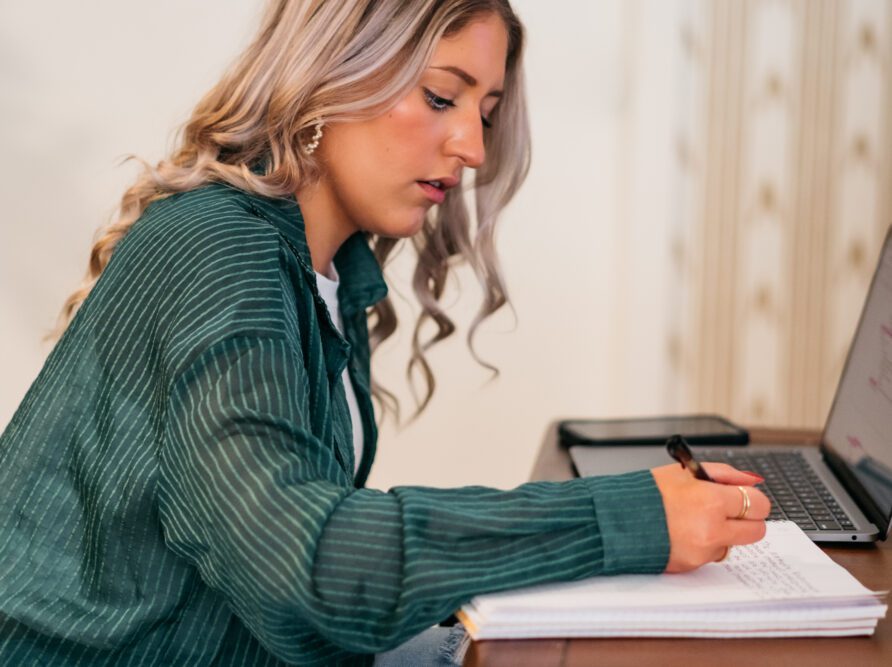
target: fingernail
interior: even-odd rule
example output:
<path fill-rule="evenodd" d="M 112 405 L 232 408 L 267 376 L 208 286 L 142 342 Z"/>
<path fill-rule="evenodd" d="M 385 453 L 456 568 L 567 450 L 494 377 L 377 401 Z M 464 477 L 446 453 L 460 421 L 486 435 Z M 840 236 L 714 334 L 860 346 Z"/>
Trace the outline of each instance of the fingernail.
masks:
<path fill-rule="evenodd" d="M 749 471 L 740 471 L 743 472 L 743 473 L 756 479 L 760 482 L 764 482 L 764 478 L 760 475 L 756 473 Z"/>

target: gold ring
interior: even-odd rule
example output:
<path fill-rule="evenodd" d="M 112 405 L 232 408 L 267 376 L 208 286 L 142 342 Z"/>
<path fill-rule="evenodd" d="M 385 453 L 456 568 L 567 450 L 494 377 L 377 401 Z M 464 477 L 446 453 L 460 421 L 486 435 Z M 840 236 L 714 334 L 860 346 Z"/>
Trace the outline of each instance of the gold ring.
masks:
<path fill-rule="evenodd" d="M 750 499 L 746 490 L 744 486 L 737 486 L 738 489 L 742 495 L 743 504 L 739 513 L 735 518 L 738 520 L 746 519 L 745 518 L 751 506 Z"/>
<path fill-rule="evenodd" d="M 717 559 L 714 561 L 717 563 L 724 562 L 722 561 L 726 560 L 730 552 L 731 548 L 730 546 L 726 546 L 722 555 Z"/>

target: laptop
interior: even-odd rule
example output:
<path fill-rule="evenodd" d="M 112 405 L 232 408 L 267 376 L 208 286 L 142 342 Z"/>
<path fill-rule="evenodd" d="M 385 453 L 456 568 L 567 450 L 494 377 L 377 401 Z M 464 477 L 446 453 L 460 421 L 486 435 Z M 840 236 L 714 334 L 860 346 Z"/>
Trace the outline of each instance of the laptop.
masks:
<path fill-rule="evenodd" d="M 820 447 L 713 447 L 706 445 L 692 447 L 700 461 L 725 461 L 742 470 L 751 470 L 762 475 L 766 481 L 758 486 L 772 499 L 772 515 L 768 518 L 793 520 L 816 542 L 866 542 L 886 539 L 890 532 L 892 516 L 892 231 L 890 227 L 883 245 L 879 260 L 822 435 Z M 653 467 L 671 462 L 664 447 L 638 446 L 571 446 L 569 452 L 579 476 L 616 474 Z"/>

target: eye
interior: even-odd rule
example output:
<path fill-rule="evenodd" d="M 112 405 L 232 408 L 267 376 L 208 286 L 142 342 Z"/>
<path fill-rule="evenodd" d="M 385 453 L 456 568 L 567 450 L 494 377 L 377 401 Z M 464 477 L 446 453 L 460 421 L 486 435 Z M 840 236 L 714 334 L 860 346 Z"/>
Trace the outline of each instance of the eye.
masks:
<path fill-rule="evenodd" d="M 423 88 L 423 92 L 428 105 L 434 110 L 440 112 L 445 111 L 449 108 L 455 106 L 454 101 L 438 96 L 426 88 Z"/>
<path fill-rule="evenodd" d="M 426 102 L 434 110 L 438 112 L 444 112 L 448 109 L 456 106 L 454 101 L 437 95 L 428 89 L 426 88 L 422 88 Z M 481 121 L 485 129 L 492 129 L 492 124 L 486 117 L 481 115 Z"/>

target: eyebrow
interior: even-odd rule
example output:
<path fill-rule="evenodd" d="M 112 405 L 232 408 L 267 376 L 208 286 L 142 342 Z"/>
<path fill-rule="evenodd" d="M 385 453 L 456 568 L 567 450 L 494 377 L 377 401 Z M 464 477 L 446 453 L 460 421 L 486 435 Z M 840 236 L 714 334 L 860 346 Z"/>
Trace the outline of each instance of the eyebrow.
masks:
<path fill-rule="evenodd" d="M 477 79 L 467 72 L 459 67 L 446 65 L 448 66 L 433 66 L 430 68 L 449 72 L 457 76 L 470 86 L 476 86 L 478 83 Z M 502 97 L 503 91 L 499 90 L 493 90 L 487 94 L 487 96 Z"/>

